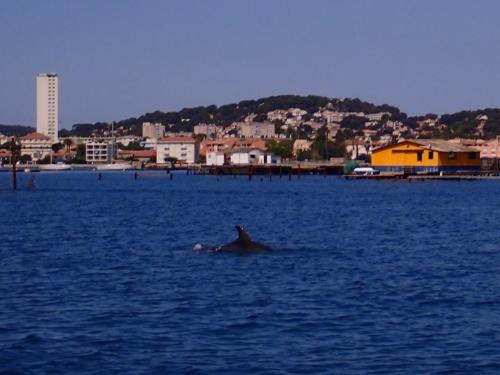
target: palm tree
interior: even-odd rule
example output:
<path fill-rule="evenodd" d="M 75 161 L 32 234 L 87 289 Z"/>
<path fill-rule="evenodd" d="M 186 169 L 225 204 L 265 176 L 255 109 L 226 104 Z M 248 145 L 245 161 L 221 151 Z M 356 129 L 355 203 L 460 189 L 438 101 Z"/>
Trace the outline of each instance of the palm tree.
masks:
<path fill-rule="evenodd" d="M 68 138 L 64 140 L 64 143 L 66 147 L 66 151 L 67 153 L 70 152 L 71 148 L 71 147 L 73 143 L 71 139 Z"/>

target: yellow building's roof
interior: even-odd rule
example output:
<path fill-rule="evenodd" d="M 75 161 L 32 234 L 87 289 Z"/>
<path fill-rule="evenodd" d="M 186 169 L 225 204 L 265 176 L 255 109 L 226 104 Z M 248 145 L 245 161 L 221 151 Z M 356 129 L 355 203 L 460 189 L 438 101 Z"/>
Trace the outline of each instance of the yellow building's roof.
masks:
<path fill-rule="evenodd" d="M 439 152 L 476 152 L 477 150 L 467 146 L 444 140 L 420 139 L 407 139 L 394 144 L 383 146 L 378 148 L 372 151 L 376 151 L 396 146 L 405 143 L 410 143 L 419 146 L 424 149 L 433 150 Z"/>

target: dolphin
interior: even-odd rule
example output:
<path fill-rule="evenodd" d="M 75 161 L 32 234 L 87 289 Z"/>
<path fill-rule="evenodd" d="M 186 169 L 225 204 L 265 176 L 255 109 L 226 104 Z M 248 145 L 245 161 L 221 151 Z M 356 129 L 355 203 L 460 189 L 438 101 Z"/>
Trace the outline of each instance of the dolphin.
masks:
<path fill-rule="evenodd" d="M 193 250 L 197 251 L 200 250 L 207 250 L 210 252 L 229 252 L 237 254 L 247 254 L 268 251 L 273 250 L 268 246 L 254 242 L 241 226 L 237 225 L 235 227 L 238 233 L 238 238 L 234 241 L 224 245 L 216 247 L 208 247 L 201 244 L 196 244 Z"/>
<path fill-rule="evenodd" d="M 235 227 L 238 233 L 238 238 L 234 241 L 225 245 L 218 247 L 215 251 L 222 252 L 230 252 L 243 254 L 248 253 L 268 251 L 273 250 L 268 246 L 254 242 L 242 227 L 237 224 Z"/>

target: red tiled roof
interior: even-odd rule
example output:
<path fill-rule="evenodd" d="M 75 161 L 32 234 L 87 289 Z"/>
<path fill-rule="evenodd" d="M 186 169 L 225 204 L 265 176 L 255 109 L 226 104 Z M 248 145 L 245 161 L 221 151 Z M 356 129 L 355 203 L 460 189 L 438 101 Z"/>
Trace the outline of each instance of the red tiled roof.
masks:
<path fill-rule="evenodd" d="M 159 142 L 168 143 L 195 143 L 196 141 L 195 139 L 188 137 L 166 137 L 159 139 Z"/>
<path fill-rule="evenodd" d="M 35 132 L 33 132 L 21 137 L 21 140 L 50 140 L 51 138 L 41 133 Z"/>
<path fill-rule="evenodd" d="M 119 153 L 123 155 L 129 155 L 137 158 L 156 157 L 156 150 L 120 150 Z"/>
<path fill-rule="evenodd" d="M 241 147 L 243 148 L 238 148 L 231 150 L 232 155 L 233 154 L 238 153 L 248 153 L 252 151 L 259 151 L 264 153 L 265 151 L 265 150 L 255 147 Z"/>

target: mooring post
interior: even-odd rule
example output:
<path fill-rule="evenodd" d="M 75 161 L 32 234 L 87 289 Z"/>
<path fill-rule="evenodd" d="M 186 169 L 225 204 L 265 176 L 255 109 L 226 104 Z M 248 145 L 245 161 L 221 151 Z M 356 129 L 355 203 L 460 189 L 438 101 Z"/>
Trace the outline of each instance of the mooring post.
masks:
<path fill-rule="evenodd" d="M 102 177 L 102 173 L 99 172 L 98 175 L 98 180 L 101 181 Z"/>
<path fill-rule="evenodd" d="M 174 174 L 170 173 L 170 178 L 169 176 L 170 180 L 173 180 L 173 175 Z"/>
<path fill-rule="evenodd" d="M 33 189 L 35 186 L 35 177 L 33 176 L 31 176 L 28 182 L 27 188 L 28 187 L 29 189 Z"/>
<path fill-rule="evenodd" d="M 13 160 L 12 167 L 12 189 L 17 190 L 17 176 L 16 165 L 17 161 Z"/>
<path fill-rule="evenodd" d="M 137 180 L 138 176 L 138 174 L 136 171 L 134 174 L 134 180 Z"/>
<path fill-rule="evenodd" d="M 15 137 L 12 137 L 11 142 L 11 154 L 12 176 L 12 186 L 13 190 L 17 190 L 17 169 L 18 153 L 20 153 L 20 145 L 17 144 L 16 139 Z"/>
<path fill-rule="evenodd" d="M 13 157 L 11 157 L 12 163 L 12 184 L 13 190 L 17 190 L 17 173 L 16 166 L 17 160 Z"/>

